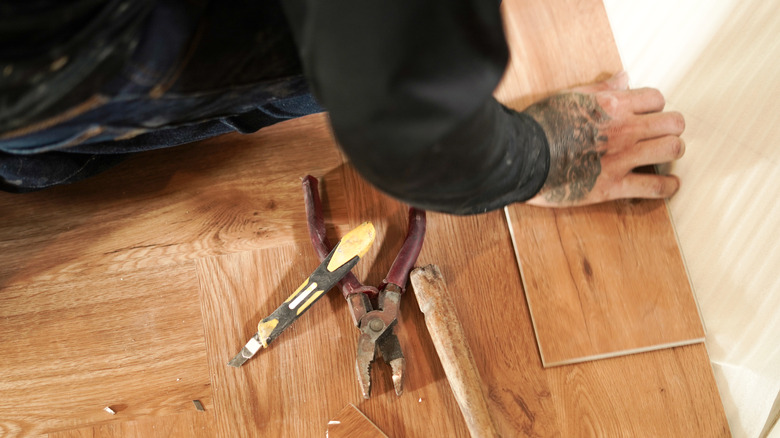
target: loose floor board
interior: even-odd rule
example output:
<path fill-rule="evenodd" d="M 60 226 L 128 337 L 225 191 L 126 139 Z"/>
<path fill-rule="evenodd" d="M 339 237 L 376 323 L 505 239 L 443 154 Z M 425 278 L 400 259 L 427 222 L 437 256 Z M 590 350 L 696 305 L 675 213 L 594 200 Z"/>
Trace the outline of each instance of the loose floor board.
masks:
<path fill-rule="evenodd" d="M 704 332 L 671 221 L 664 200 L 624 201 L 583 208 L 551 210 L 516 204 L 506 208 L 517 259 L 521 271 L 543 363 L 551 366 L 704 341 Z M 605 78 L 622 69 L 603 8 L 596 2 L 560 2 L 537 4 L 506 3 L 506 7 L 519 12 L 507 17 L 507 32 L 516 44 L 512 46 L 512 65 L 497 94 L 500 99 L 519 109 L 554 91 Z M 559 13 L 562 7 L 572 7 L 578 13 L 569 15 Z M 548 31 L 537 35 L 539 27 Z M 529 89 L 542 94 L 528 94 Z"/>
<path fill-rule="evenodd" d="M 336 414 L 328 423 L 327 427 L 326 438 L 389 438 L 379 429 L 361 412 L 353 405 L 349 404 Z"/>

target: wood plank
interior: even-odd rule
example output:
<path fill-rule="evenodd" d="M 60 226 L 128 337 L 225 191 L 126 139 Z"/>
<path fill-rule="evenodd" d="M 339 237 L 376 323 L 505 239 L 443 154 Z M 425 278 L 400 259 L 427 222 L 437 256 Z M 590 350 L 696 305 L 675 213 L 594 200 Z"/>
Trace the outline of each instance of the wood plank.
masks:
<path fill-rule="evenodd" d="M 47 438 L 116 438 L 133 437 L 156 438 L 182 437 L 201 438 L 212 438 L 217 435 L 214 426 L 214 418 L 213 413 L 203 412 L 190 412 L 161 417 L 148 417 L 131 420 L 121 421 L 84 428 L 51 433 Z"/>
<path fill-rule="evenodd" d="M 560 413 L 557 427 L 563 437 L 597 436 L 731 437 L 727 421 L 709 365 L 707 352 L 702 343 L 686 346 L 548 369 L 550 386 L 555 398 L 556 411 Z"/>
<path fill-rule="evenodd" d="M 591 207 L 567 209 L 541 209 L 519 204 L 507 207 L 517 259 L 521 268 L 543 364 L 551 366 L 704 341 L 704 332 L 665 201 L 660 200 L 620 201 Z M 511 67 L 497 95 L 519 109 L 556 90 L 589 82 L 622 69 L 602 4 L 597 1 L 558 1 L 551 2 L 506 2 L 505 7 L 512 10 L 506 21 L 507 32 L 513 42 Z M 528 89 L 539 90 L 541 94 L 528 94 Z M 565 8 L 571 9 L 571 14 L 560 13 Z"/>
<path fill-rule="evenodd" d="M 327 438 L 388 438 L 377 426 L 353 405 L 349 404 L 336 414 L 328 423 L 326 435 Z"/>
<path fill-rule="evenodd" d="M 194 265 L 189 263 L 158 269 L 141 270 L 120 275 L 72 275 L 66 280 L 17 284 L 3 288 L 0 298 L 0 429 L 4 436 L 42 433 L 147 416 L 165 415 L 192 409 L 192 399 L 200 399 L 207 407 L 211 407 L 211 393 L 198 297 L 198 287 Z M 108 405 L 117 413 L 112 416 L 102 409 Z"/>
<path fill-rule="evenodd" d="M 587 212 L 577 209 L 556 210 L 530 207 L 507 209 L 514 233 L 514 240 L 543 361 L 546 366 L 551 366 L 704 341 L 704 334 L 674 234 L 663 203 L 622 201 L 587 208 Z"/>
<path fill-rule="evenodd" d="M 201 143 L 135 155 L 119 166 L 89 180 L 23 196 L 0 192 L 0 217 L 4 218 L 0 238 L 0 266 L 10 267 L 0 271 L 0 286 L 12 277 L 34 277 L 39 280 L 55 280 L 62 273 L 120 272 L 175 263 L 209 255 L 274 246 L 292 239 L 305 238 L 305 218 L 292 214 L 300 203 L 299 178 L 309 173 L 326 179 L 328 184 L 339 184 L 341 180 L 328 178 L 327 174 L 342 164 L 338 155 L 320 156 L 319 150 L 332 143 L 330 131 L 322 114 L 277 124 L 251 136 L 229 134 Z M 332 190 L 335 197 L 344 191 Z"/>
<path fill-rule="evenodd" d="M 511 59 L 504 77 L 495 94 L 498 99 L 513 108 L 520 110 L 541 99 L 566 88 L 587 84 L 607 78 L 622 67 L 602 2 L 598 0 L 553 0 L 549 1 L 512 1 L 502 2 L 505 31 L 509 46 Z"/>

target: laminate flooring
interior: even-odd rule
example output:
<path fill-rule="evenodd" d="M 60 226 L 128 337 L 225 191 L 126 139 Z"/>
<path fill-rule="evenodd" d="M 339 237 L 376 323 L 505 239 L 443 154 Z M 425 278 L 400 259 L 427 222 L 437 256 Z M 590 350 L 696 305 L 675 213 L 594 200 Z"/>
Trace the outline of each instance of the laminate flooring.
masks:
<path fill-rule="evenodd" d="M 395 396 L 387 366 L 379 359 L 372 368 L 372 397 L 364 401 L 355 380 L 354 362 L 357 334 L 342 296 L 333 290 L 267 349 L 237 370 L 225 364 L 253 332 L 256 321 L 275 307 L 318 263 L 307 234 L 300 178 L 308 173 L 320 178 L 329 236 L 334 240 L 362 221 L 373 220 L 379 239 L 354 271 L 359 279 L 374 285 L 381 281 L 404 237 L 407 208 L 365 184 L 338 152 L 322 114 L 278 124 L 252 135 L 231 134 L 189 146 L 142 154 L 93 179 L 25 196 L 0 193 L 0 358 L 0 435 L 65 437 L 166 436 L 323 436 L 329 420 L 351 402 L 390 437 L 469 436 L 411 290 L 403 296 L 397 334 L 407 359 L 407 378 L 404 395 Z M 445 276 L 484 384 L 496 425 L 505 436 L 729 436 L 728 429 L 704 345 L 698 344 L 548 369 L 542 367 L 505 214 L 498 211 L 477 216 L 458 217 L 429 213 L 427 239 L 418 264 L 437 263 Z M 521 27 L 541 26 L 540 16 L 551 13 L 604 15 L 600 1 L 540 1 L 504 3 L 507 17 Z M 540 61 L 527 67 L 541 71 L 567 71 L 566 60 L 540 50 Z M 528 91 L 523 100 L 550 89 L 514 84 Z M 192 400 L 200 400 L 206 411 L 196 411 Z"/>

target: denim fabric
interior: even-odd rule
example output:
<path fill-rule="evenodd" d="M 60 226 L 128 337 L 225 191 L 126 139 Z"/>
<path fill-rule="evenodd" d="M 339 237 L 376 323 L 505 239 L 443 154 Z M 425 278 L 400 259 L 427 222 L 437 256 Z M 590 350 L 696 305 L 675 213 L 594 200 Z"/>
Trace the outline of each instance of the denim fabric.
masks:
<path fill-rule="evenodd" d="M 20 83 L 19 77 L 0 79 L 0 89 L 33 90 L 42 87 L 57 90 L 67 85 L 73 89 L 65 104 L 56 101 L 51 107 L 63 106 L 54 112 L 50 108 L 34 113 L 17 112 L 30 118 L 25 125 L 0 134 L 0 189 L 23 192 L 76 181 L 104 170 L 122 160 L 125 154 L 179 145 L 234 131 L 250 133 L 280 121 L 322 111 L 311 95 L 302 74 L 295 46 L 278 1 L 247 2 L 236 0 L 179 2 L 159 0 L 146 9 L 123 7 L 127 2 L 106 1 L 105 7 L 80 21 L 101 19 L 104 26 L 127 27 L 126 20 L 105 21 L 105 11 L 133 11 L 137 26 L 126 31 L 127 46 L 111 46 L 103 56 L 124 61 L 105 66 L 96 57 L 91 58 L 103 81 L 95 80 L 94 72 L 73 61 L 81 50 L 90 50 L 94 42 L 87 39 L 65 56 L 62 48 L 51 49 L 50 59 L 67 59 L 66 64 L 55 70 L 46 62 L 27 62 L 27 69 L 40 65 L 38 74 L 29 75 L 28 81 Z M 31 56 L 6 56 L 0 51 L 0 72 L 18 71 Z M 0 106 L 0 118 L 8 120 L 20 106 Z M 72 106 L 73 93 L 80 93 L 81 106 Z M 18 102 L 26 102 L 36 96 L 19 94 Z M 83 39 L 81 28 L 71 32 Z M 76 78 L 80 72 L 84 75 L 81 81 Z"/>

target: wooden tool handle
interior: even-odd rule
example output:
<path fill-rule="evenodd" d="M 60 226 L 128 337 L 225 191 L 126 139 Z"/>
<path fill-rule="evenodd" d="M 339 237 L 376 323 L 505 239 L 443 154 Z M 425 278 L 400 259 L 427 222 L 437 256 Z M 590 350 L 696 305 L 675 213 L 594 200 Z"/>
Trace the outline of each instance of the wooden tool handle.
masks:
<path fill-rule="evenodd" d="M 413 270 L 410 276 L 411 282 L 421 310 L 425 316 L 425 321 L 448 380 L 472 437 L 499 437 L 492 420 L 481 388 L 482 383 L 471 352 L 466 342 L 463 330 L 458 319 L 444 279 L 436 264 Z"/>

